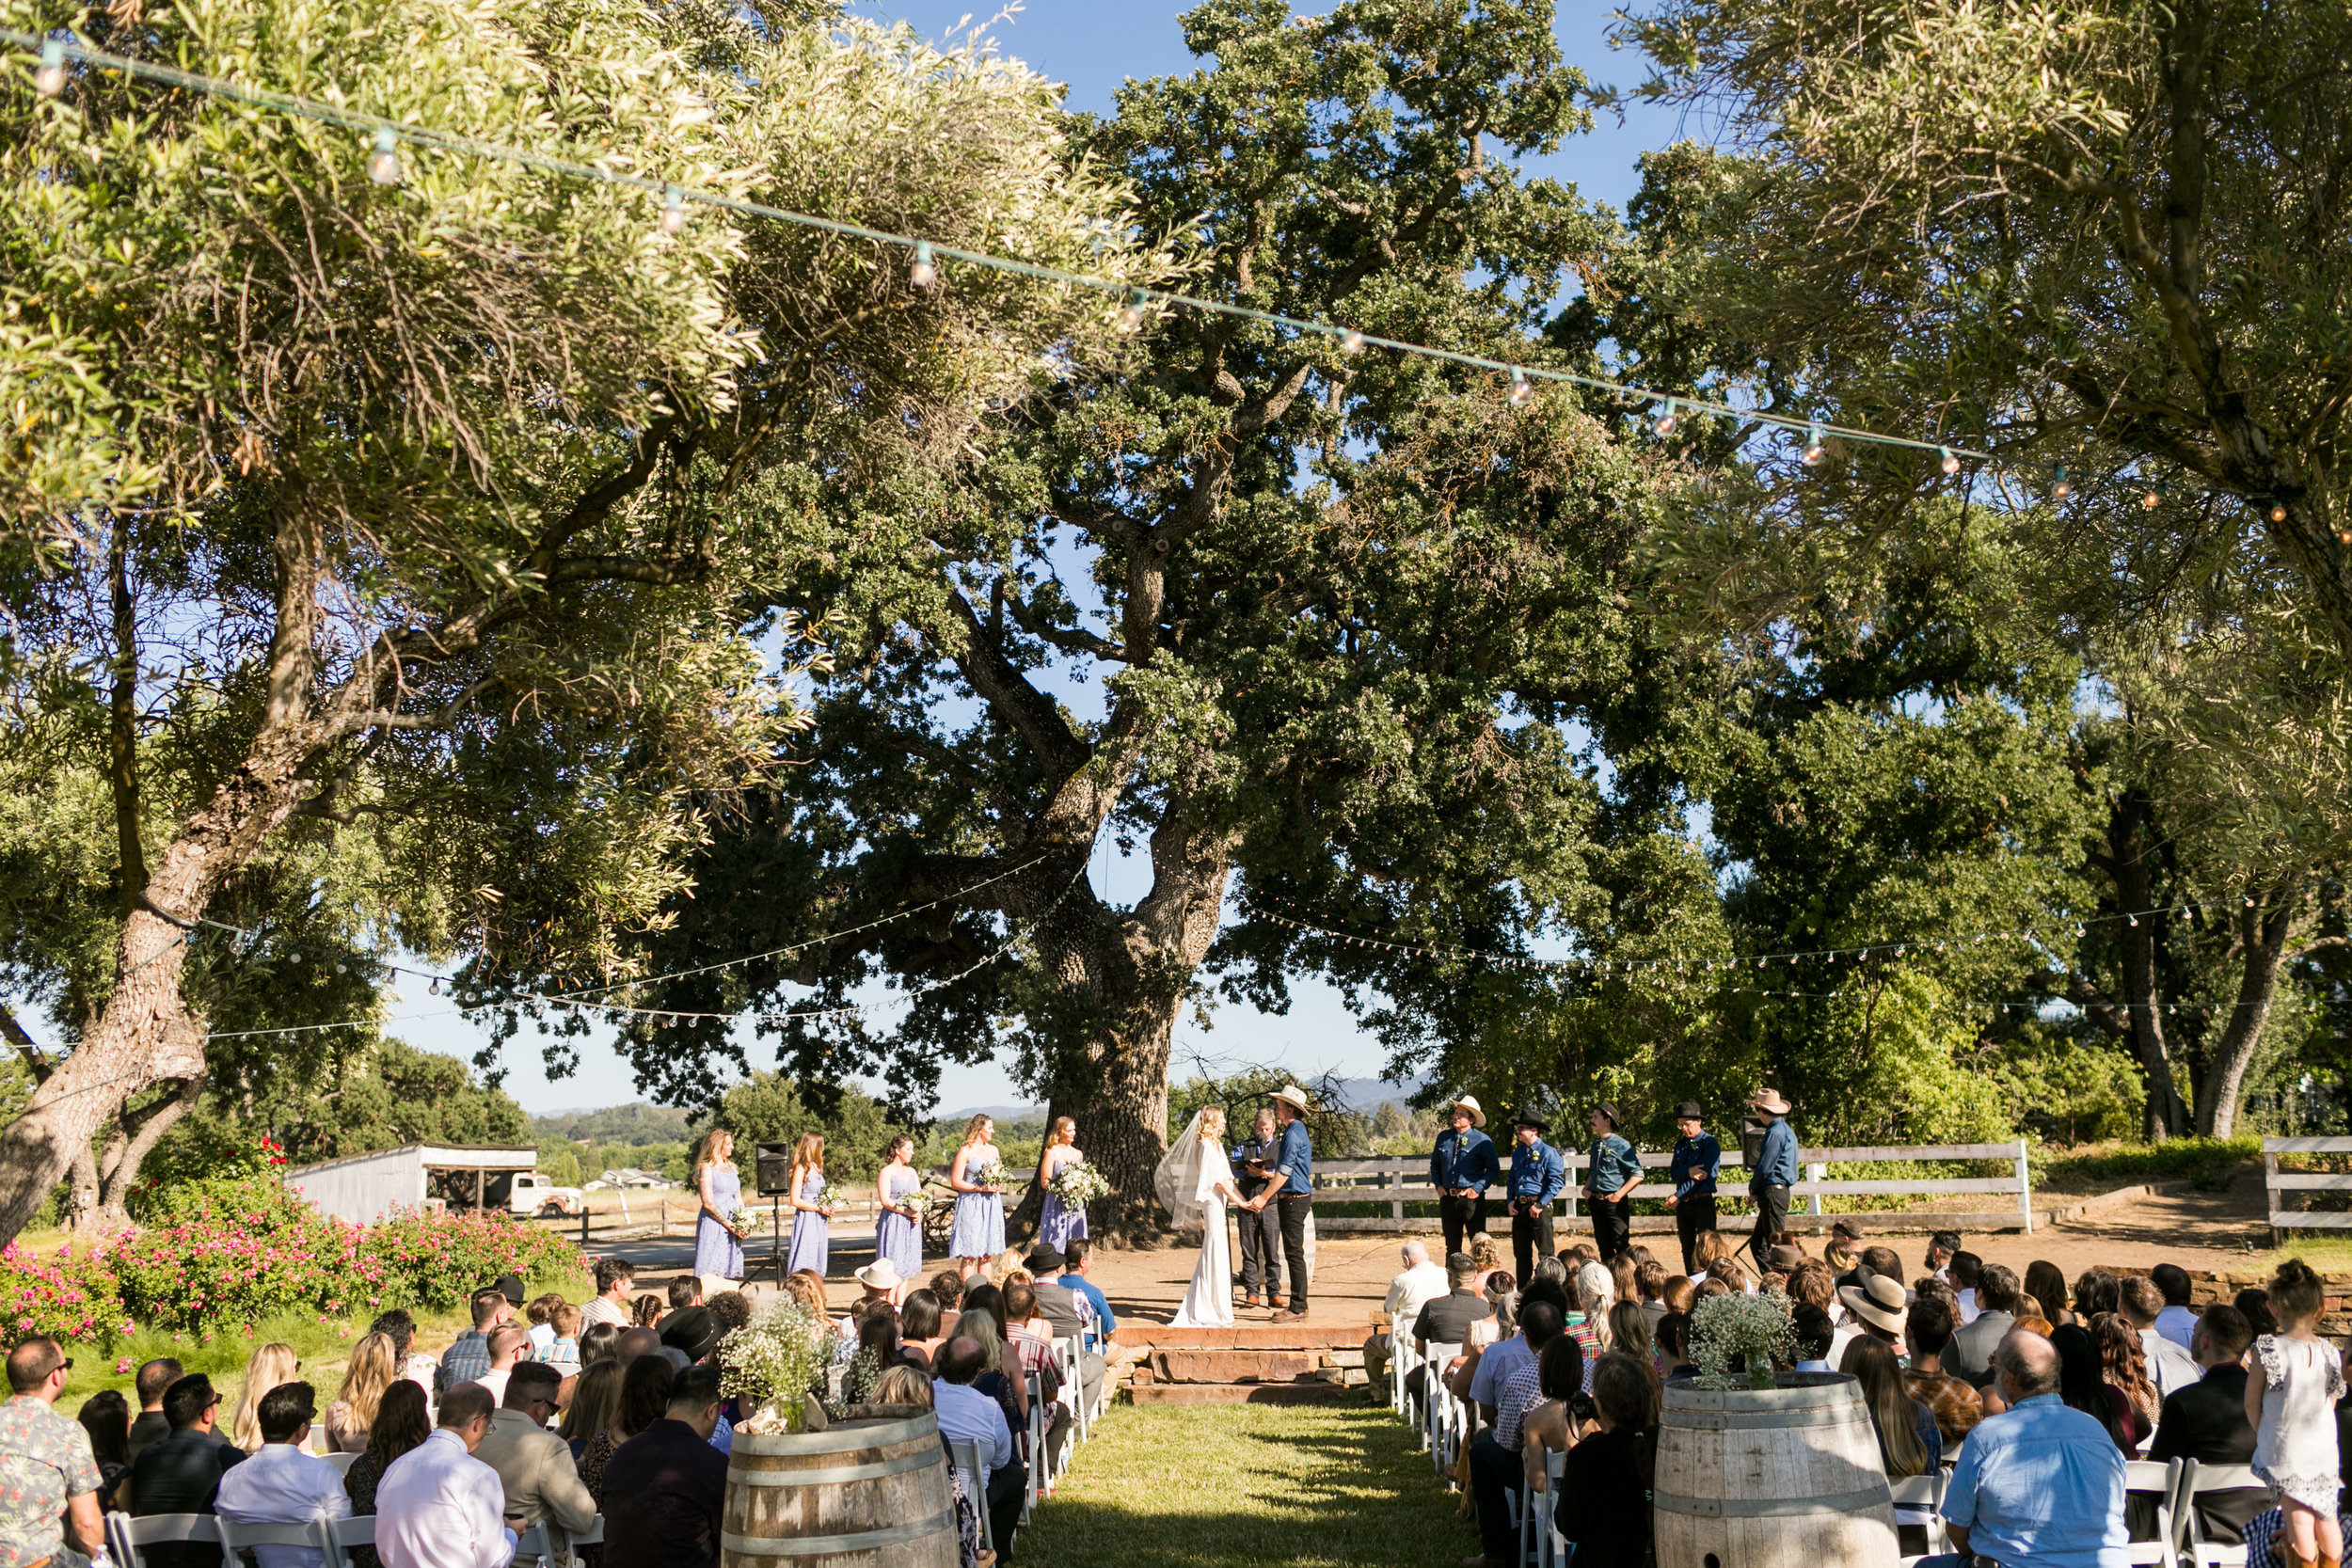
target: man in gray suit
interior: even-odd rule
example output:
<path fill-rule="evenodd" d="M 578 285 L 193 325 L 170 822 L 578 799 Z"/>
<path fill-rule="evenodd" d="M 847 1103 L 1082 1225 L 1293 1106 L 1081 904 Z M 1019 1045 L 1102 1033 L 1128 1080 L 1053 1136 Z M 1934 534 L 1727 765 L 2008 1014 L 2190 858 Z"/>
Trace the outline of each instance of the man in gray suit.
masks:
<path fill-rule="evenodd" d="M 2002 1265 L 1991 1264 L 1982 1267 L 1976 1294 L 1979 1309 L 1978 1317 L 1955 1332 L 1942 1361 L 1946 1370 L 1981 1389 L 1993 1380 L 1992 1354 L 2014 1324 L 2022 1284 L 2014 1272 Z"/>
<path fill-rule="evenodd" d="M 583 1532 L 593 1524 L 598 1510 L 595 1499 L 581 1481 L 567 1442 L 544 1425 L 554 1415 L 563 1374 L 548 1363 L 527 1362 L 515 1366 L 508 1380 L 503 1407 L 495 1411 L 474 1457 L 497 1471 L 504 1490 L 504 1521 L 517 1533 L 541 1521 L 569 1535 Z M 568 1548 L 559 1544 L 555 1559 L 560 1563 L 570 1559 Z"/>

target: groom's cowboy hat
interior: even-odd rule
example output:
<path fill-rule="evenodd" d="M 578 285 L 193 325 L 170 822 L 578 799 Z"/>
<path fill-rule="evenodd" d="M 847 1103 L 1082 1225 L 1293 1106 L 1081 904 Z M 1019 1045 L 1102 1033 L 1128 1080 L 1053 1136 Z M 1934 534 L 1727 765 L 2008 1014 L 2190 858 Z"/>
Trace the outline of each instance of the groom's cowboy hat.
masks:
<path fill-rule="evenodd" d="M 1750 1104 L 1756 1109 L 1774 1116 L 1784 1116 L 1790 1113 L 1792 1106 L 1774 1089 L 1769 1086 L 1759 1090 L 1751 1100 Z"/>
<path fill-rule="evenodd" d="M 1838 1288 L 1837 1295 L 1847 1308 L 1881 1329 L 1899 1336 L 1905 1327 L 1908 1292 L 1899 1280 L 1864 1267 L 1856 1271 L 1856 1285 Z"/>
<path fill-rule="evenodd" d="M 1472 1120 L 1474 1128 L 1484 1129 L 1486 1118 L 1480 1102 L 1472 1096 L 1464 1095 L 1449 1101 L 1449 1110 L 1459 1109 L 1467 1112 Z"/>
<path fill-rule="evenodd" d="M 1269 1097 L 1276 1101 L 1289 1104 L 1303 1116 L 1311 1109 L 1306 1091 L 1294 1084 L 1286 1084 Z"/>

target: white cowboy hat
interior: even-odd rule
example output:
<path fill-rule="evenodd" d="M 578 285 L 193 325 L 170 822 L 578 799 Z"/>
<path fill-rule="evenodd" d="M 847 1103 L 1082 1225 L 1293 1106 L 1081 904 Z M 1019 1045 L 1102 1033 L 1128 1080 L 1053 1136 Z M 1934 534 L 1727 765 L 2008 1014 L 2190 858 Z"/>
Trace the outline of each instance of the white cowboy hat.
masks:
<path fill-rule="evenodd" d="M 884 1291 L 894 1290 L 905 1283 L 891 1260 L 886 1258 L 881 1258 L 866 1267 L 851 1271 L 853 1277 L 863 1286 L 872 1291 Z"/>
<path fill-rule="evenodd" d="M 1774 1116 L 1785 1116 L 1792 1110 L 1791 1104 L 1782 1098 L 1777 1090 L 1768 1086 L 1759 1090 L 1752 1099 L 1750 1102 L 1755 1108 Z"/>
<path fill-rule="evenodd" d="M 1449 1109 L 1458 1108 L 1467 1111 L 1472 1119 L 1474 1128 L 1483 1128 L 1486 1124 L 1486 1117 L 1479 1102 L 1473 1096 L 1464 1095 L 1450 1101 Z"/>
<path fill-rule="evenodd" d="M 1302 1114 L 1310 1110 L 1310 1103 L 1305 1090 L 1293 1084 L 1286 1084 L 1270 1096 L 1273 1101 L 1288 1103 Z"/>
<path fill-rule="evenodd" d="M 1848 1309 L 1874 1325 L 1890 1333 L 1900 1334 L 1905 1326 L 1908 1292 L 1899 1280 L 1876 1273 L 1866 1267 L 1856 1271 L 1856 1285 L 1839 1288 L 1837 1294 Z"/>

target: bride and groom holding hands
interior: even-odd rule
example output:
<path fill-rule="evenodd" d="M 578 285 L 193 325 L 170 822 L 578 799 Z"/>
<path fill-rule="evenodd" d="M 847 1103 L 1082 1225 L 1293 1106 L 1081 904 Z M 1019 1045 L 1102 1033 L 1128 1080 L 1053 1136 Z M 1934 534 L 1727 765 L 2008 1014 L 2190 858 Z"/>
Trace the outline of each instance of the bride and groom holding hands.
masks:
<path fill-rule="evenodd" d="M 1227 1120 L 1223 1108 L 1211 1105 L 1195 1114 L 1156 1169 L 1158 1198 L 1179 1228 L 1200 1225 L 1204 1233 L 1200 1254 L 1188 1291 L 1170 1326 L 1232 1326 L 1232 1280 L 1227 1227 L 1228 1207 L 1248 1212 L 1247 1226 L 1270 1206 L 1278 1212 L 1281 1255 L 1287 1260 L 1290 1289 L 1287 1309 L 1273 1316 L 1275 1323 L 1303 1321 L 1308 1309 L 1308 1230 L 1311 1207 L 1311 1147 L 1304 1117 L 1309 1106 L 1304 1089 L 1288 1083 L 1271 1096 L 1280 1133 L 1263 1163 L 1265 1187 L 1253 1197 L 1245 1197 L 1235 1179 L 1234 1156 L 1226 1148 Z M 1277 1259 L 1264 1258 L 1269 1296 L 1279 1277 Z"/>

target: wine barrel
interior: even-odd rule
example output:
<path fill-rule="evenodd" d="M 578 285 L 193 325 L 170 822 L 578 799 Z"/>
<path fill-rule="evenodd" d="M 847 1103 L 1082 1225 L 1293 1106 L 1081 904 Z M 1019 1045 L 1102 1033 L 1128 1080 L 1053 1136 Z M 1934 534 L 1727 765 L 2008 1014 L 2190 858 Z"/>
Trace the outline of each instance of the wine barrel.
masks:
<path fill-rule="evenodd" d="M 1782 1373 L 1774 1390 L 1710 1390 L 1675 1383 L 1664 1387 L 1654 1475 L 1654 1537 L 1657 1568 L 1894 1568 L 1899 1553 L 1891 1498 L 1872 1423 L 1856 1378 L 1837 1373 Z"/>
<path fill-rule="evenodd" d="M 935 1417 L 926 1406 L 866 1406 L 822 1432 L 765 1435 L 735 1432 L 723 1516 L 722 1568 L 958 1568 L 959 1553 L 952 1485 Z"/>

